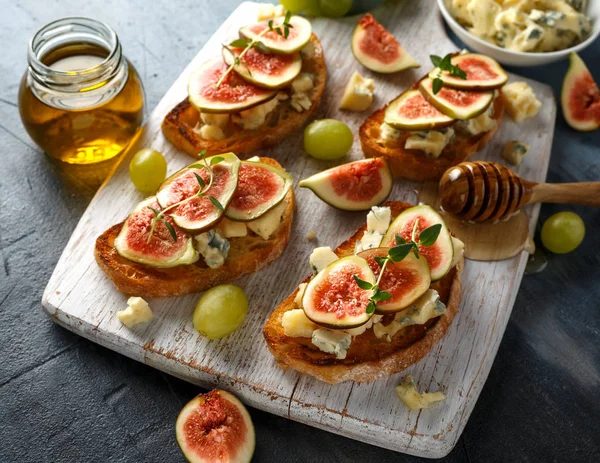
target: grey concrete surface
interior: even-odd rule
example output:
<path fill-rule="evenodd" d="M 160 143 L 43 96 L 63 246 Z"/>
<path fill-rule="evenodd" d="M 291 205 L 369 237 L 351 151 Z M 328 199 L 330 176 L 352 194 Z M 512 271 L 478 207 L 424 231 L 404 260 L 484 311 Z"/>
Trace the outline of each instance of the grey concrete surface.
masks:
<path fill-rule="evenodd" d="M 153 108 L 183 68 L 238 3 L 232 0 L 215 1 L 67 0 L 62 1 L 0 0 L 0 43 L 2 47 L 0 97 L 0 462 L 171 462 L 184 461 L 175 441 L 174 422 L 183 404 L 199 392 L 198 388 L 93 344 L 53 324 L 40 310 L 42 292 L 63 248 L 103 174 L 82 181 L 81 172 L 65 172 L 32 144 L 20 123 L 17 106 L 18 82 L 26 66 L 26 42 L 41 25 L 64 16 L 83 15 L 106 21 L 118 31 L 126 54 L 138 69 L 145 85 L 148 107 Z M 494 366 L 461 440 L 445 462 L 600 462 L 600 232 L 600 211 L 590 208 L 547 205 L 542 208 L 541 221 L 558 210 L 573 210 L 581 215 L 588 229 L 583 246 L 567 256 L 551 256 L 548 268 L 543 273 L 525 277 Z M 251 409 L 257 432 L 256 462 L 285 462 L 306 461 L 407 462 L 419 459 L 377 448 Z M 600 180 L 600 133 L 578 133 L 568 128 L 559 114 L 549 176 L 551 182 Z M 552 85 L 557 94 L 568 63 L 563 62 L 521 73 Z M 600 81 L 600 41 L 581 54 Z"/>

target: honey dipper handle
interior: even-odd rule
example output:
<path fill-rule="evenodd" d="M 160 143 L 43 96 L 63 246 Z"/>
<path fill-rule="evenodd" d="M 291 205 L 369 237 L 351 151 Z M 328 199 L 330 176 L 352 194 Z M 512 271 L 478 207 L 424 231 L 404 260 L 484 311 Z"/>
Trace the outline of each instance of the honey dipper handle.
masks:
<path fill-rule="evenodd" d="M 580 182 L 578 183 L 573 183 L 553 184 L 541 183 L 534 186 L 532 190 L 532 196 L 529 203 L 537 202 L 562 203 L 577 204 L 592 206 L 600 206 L 600 182 Z"/>

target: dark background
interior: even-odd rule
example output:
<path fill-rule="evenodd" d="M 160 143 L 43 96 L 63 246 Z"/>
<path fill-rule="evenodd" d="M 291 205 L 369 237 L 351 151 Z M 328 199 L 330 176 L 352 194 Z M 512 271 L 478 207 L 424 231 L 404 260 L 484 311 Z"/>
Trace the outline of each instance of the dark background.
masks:
<path fill-rule="evenodd" d="M 36 148 L 21 126 L 17 106 L 18 81 L 26 67 L 26 42 L 40 26 L 63 16 L 84 15 L 105 21 L 118 31 L 127 57 L 136 65 L 145 85 L 148 109 L 152 109 L 198 50 L 236 6 L 236 1 L 66 1 L 0 0 L 0 43 L 2 47 L 0 95 L 0 379 L 0 461 L 39 462 L 132 462 L 183 461 L 175 441 L 174 424 L 180 408 L 200 390 L 196 387 L 93 344 L 53 324 L 41 311 L 40 300 L 45 286 L 65 244 L 106 170 L 91 174 L 58 166 Z M 483 392 L 457 446 L 445 461 L 587 462 L 600 461 L 600 306 L 599 209 L 544 205 L 540 221 L 560 210 L 572 210 L 581 215 L 588 229 L 583 245 L 567 256 L 552 256 L 545 272 L 524 277 L 507 330 Z M 256 461 L 414 461 L 419 459 L 370 446 L 251 409 L 257 435 Z M 600 181 L 600 133 L 579 133 L 568 128 L 559 112 L 548 182 Z M 522 74 L 552 85 L 558 98 L 567 61 L 539 68 L 518 70 Z M 600 80 L 600 41 L 581 54 L 595 76 Z"/>

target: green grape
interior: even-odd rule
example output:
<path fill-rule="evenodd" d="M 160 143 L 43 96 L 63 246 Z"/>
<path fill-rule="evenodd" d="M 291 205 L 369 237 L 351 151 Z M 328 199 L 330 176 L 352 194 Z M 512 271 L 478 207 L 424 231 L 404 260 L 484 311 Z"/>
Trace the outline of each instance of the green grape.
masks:
<path fill-rule="evenodd" d="M 315 158 L 323 160 L 335 160 L 341 158 L 347 154 L 353 143 L 353 134 L 347 125 L 337 120 L 331 119 L 325 119 L 321 120 L 317 120 L 308 125 L 304 132 L 304 148 L 307 153 Z"/>
<path fill-rule="evenodd" d="M 319 0 L 319 5 L 321 10 L 325 16 L 332 17 L 342 17 L 349 11 L 352 6 L 352 0 Z"/>
<path fill-rule="evenodd" d="M 244 292 L 241 288 L 231 284 L 224 284 L 212 288 L 204 293 L 199 300 L 193 315 L 193 323 L 194 327 L 201 335 L 213 340 L 219 339 L 232 333 L 241 326 L 248 312 L 248 300 Z"/>
<path fill-rule="evenodd" d="M 167 170 L 167 165 L 165 159 L 161 153 L 155 150 L 149 149 L 142 149 L 136 153 L 129 165 L 129 171 L 131 180 L 138 190 L 146 194 L 154 194 L 161 184 L 165 179 Z"/>
<path fill-rule="evenodd" d="M 576 214 L 572 212 L 564 211 L 555 214 L 550 217 L 544 222 L 541 232 L 541 239 L 545 248 L 554 253 L 558 254 L 562 254 L 570 252 L 577 248 L 583 240 L 585 233 L 585 226 L 583 220 Z"/>
<path fill-rule="evenodd" d="M 320 4 L 319 0 L 305 0 L 305 6 L 302 10 L 303 13 L 309 16 L 313 16 L 318 17 L 323 15 L 323 12 L 321 11 Z"/>
<path fill-rule="evenodd" d="M 303 11 L 308 7 L 309 0 L 279 0 L 279 2 L 285 8 L 293 13 L 298 13 Z"/>

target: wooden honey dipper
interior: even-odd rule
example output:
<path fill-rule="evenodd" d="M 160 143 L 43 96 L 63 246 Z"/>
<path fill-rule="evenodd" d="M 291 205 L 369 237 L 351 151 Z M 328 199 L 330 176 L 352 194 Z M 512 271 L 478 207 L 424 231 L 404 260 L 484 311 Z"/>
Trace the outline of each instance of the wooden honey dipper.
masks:
<path fill-rule="evenodd" d="M 508 217 L 525 205 L 540 202 L 565 203 L 600 206 L 600 182 L 587 182 L 558 184 L 538 183 L 524 180 L 508 168 L 493 162 L 475 161 L 477 162 L 463 162 L 447 170 L 443 175 L 439 184 L 440 205 L 446 211 L 467 220 L 478 222 L 501 220 Z"/>

